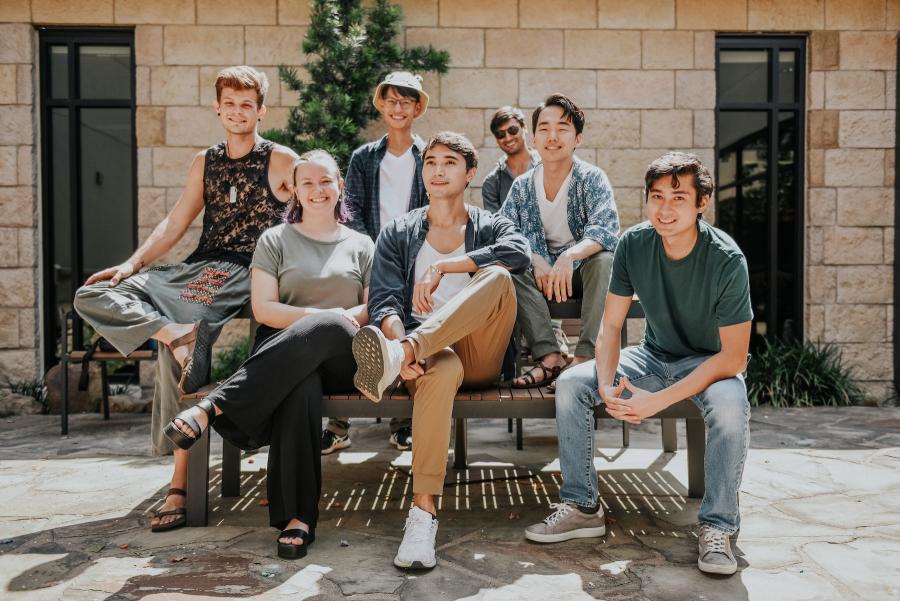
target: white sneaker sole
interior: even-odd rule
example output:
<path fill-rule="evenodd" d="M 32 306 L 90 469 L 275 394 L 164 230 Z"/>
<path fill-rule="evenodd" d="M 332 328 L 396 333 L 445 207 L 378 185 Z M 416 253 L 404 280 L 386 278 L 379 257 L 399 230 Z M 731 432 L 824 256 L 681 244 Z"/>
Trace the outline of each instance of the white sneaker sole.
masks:
<path fill-rule="evenodd" d="M 395 556 L 393 562 L 395 566 L 402 569 L 419 570 L 431 569 L 435 567 L 436 563 L 436 559 L 429 562 L 416 561 L 406 562 L 400 560 L 399 556 Z"/>
<path fill-rule="evenodd" d="M 581 528 L 562 533 L 552 534 L 543 534 L 525 531 L 525 538 L 530 541 L 542 543 L 556 543 L 574 539 L 603 537 L 606 533 L 605 525 L 591 528 Z"/>
<path fill-rule="evenodd" d="M 385 360 L 388 355 L 386 339 L 382 336 L 371 326 L 365 326 L 357 332 L 352 341 L 352 351 L 357 364 L 357 370 L 354 376 L 354 384 L 357 389 L 373 402 L 377 403 L 381 401 L 385 389 L 391 384 L 385 371 Z"/>
<path fill-rule="evenodd" d="M 338 450 L 350 447 L 352 443 L 350 439 L 348 439 L 343 441 L 336 443 L 329 447 L 321 450 L 321 455 L 327 455 L 332 453 Z"/>
<path fill-rule="evenodd" d="M 698 566 L 699 570 L 705 573 L 725 575 L 733 575 L 737 570 L 736 562 L 732 565 L 709 564 L 698 559 Z"/>

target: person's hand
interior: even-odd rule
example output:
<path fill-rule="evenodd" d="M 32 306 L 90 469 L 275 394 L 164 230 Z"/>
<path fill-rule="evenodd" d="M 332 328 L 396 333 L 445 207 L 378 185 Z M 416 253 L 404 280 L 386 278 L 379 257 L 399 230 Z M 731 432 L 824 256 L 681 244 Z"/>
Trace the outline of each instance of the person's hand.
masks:
<path fill-rule="evenodd" d="M 612 417 L 637 425 L 643 420 L 656 414 L 667 406 L 659 395 L 634 386 L 627 377 L 623 377 L 618 387 L 612 391 L 606 390 L 607 398 L 604 399 L 606 403 L 607 411 Z M 627 400 L 621 397 L 623 387 L 632 394 Z"/>
<path fill-rule="evenodd" d="M 574 267 L 574 260 L 567 252 L 563 252 L 557 259 L 552 268 L 547 283 L 547 287 L 544 291 L 548 300 L 554 300 L 557 302 L 564 302 L 573 295 L 572 283 Z"/>
<path fill-rule="evenodd" d="M 126 261 L 117 266 L 108 268 L 95 273 L 86 280 L 85 285 L 89 285 L 96 282 L 109 280 L 110 286 L 115 286 L 125 279 L 137 272 L 139 268 L 131 261 Z M 140 260 L 136 263 L 140 264 Z"/>
<path fill-rule="evenodd" d="M 361 327 L 355 315 L 351 310 L 347 309 L 337 309 L 337 312 L 341 314 L 345 318 L 357 329 Z"/>
<path fill-rule="evenodd" d="M 549 264 L 543 257 L 537 254 L 532 254 L 532 267 L 536 283 L 538 290 L 547 295 L 549 290 L 548 281 L 550 277 L 552 267 Z"/>
<path fill-rule="evenodd" d="M 424 362 L 414 361 L 411 363 L 401 367 L 400 374 L 401 379 L 405 381 L 412 381 L 425 374 Z"/>
<path fill-rule="evenodd" d="M 421 280 L 415 284 L 412 299 L 413 309 L 422 314 L 426 314 L 433 311 L 434 305 L 432 294 L 438 287 L 443 276 L 438 264 L 432 264 L 425 272 Z"/>

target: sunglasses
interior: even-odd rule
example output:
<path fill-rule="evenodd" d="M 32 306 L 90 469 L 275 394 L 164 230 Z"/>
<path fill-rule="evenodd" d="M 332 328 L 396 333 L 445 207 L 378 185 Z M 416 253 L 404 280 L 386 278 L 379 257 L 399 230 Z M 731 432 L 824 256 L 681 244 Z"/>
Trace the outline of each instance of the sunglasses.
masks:
<path fill-rule="evenodd" d="M 519 132 L 521 128 L 517 125 L 511 125 L 504 130 L 499 130 L 494 134 L 496 139 L 500 140 L 504 139 L 507 135 L 516 136 Z"/>

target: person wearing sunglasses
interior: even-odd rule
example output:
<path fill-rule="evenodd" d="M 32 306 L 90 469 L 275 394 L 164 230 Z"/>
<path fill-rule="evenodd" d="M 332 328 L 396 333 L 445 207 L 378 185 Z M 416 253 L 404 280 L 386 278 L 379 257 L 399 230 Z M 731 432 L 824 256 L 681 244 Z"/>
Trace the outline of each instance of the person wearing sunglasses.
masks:
<path fill-rule="evenodd" d="M 482 185 L 483 206 L 487 211 L 498 212 L 516 177 L 535 167 L 540 161 L 540 155 L 528 146 L 526 135 L 527 129 L 524 115 L 520 109 L 510 106 L 505 106 L 498 109 L 491 119 L 490 128 L 503 154 L 492 171 L 487 175 Z"/>

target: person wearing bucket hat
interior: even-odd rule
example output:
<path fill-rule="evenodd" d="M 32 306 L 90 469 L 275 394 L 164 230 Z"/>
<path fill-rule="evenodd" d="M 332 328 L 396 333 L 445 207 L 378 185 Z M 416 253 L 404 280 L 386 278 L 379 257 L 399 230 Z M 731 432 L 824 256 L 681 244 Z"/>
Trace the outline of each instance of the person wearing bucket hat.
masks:
<path fill-rule="evenodd" d="M 412 132 L 414 121 L 424 114 L 429 102 L 429 95 L 423 89 L 421 76 L 405 71 L 388 73 L 375 88 L 372 101 L 380 114 L 387 132 L 379 139 L 361 146 L 353 152 L 347 169 L 346 186 L 346 203 L 351 216 L 348 226 L 371 237 L 374 241 L 383 227 L 395 218 L 413 209 L 425 206 L 428 201 L 421 175 L 424 141 Z M 321 448 L 324 455 L 351 446 L 348 417 L 331 418 L 322 434 Z M 390 443 L 399 450 L 409 450 L 412 444 L 412 420 L 393 418 L 390 423 Z"/>

